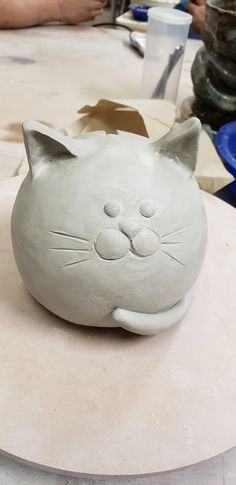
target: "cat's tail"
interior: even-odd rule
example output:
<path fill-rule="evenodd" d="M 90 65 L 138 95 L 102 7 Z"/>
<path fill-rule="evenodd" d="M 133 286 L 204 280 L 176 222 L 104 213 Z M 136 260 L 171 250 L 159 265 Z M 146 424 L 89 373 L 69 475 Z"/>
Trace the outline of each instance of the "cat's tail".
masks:
<path fill-rule="evenodd" d="M 120 308 L 115 309 L 112 314 L 112 318 L 116 321 L 117 325 L 131 332 L 136 333 L 142 335 L 150 336 L 155 335 L 161 332 L 170 328 L 179 322 L 185 315 L 190 305 L 191 301 L 191 295 L 189 292 L 183 299 L 173 306 L 170 309 L 153 314 L 144 313 L 140 313 Z"/>

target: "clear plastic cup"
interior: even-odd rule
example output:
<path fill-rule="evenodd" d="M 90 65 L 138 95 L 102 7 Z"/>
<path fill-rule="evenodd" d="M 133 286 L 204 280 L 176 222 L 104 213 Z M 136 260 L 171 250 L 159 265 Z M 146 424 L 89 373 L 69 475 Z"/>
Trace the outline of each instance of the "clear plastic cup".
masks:
<path fill-rule="evenodd" d="M 179 80 L 180 76 L 185 46 L 188 35 L 189 29 L 192 19 L 191 15 L 178 10 L 158 7 L 148 9 L 148 22 L 147 37 L 144 60 L 142 86 L 142 97 L 147 98 L 152 98 L 167 99 L 175 103 L 177 98 Z"/>

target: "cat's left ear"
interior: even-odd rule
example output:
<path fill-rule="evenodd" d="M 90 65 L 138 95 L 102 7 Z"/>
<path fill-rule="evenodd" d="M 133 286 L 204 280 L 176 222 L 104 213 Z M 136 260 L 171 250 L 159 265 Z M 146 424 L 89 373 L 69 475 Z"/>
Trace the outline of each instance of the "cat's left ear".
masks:
<path fill-rule="evenodd" d="M 193 117 L 189 119 L 181 124 L 173 128 L 169 133 L 159 140 L 153 143 L 154 149 L 160 153 L 164 154 L 171 157 L 176 158 L 180 161 L 193 173 L 196 167 L 200 132 L 201 132 L 201 124 L 198 118 Z"/>
<path fill-rule="evenodd" d="M 56 160 L 76 156 L 74 140 L 69 138 L 41 123 L 34 121 L 29 121 L 23 124 L 23 133 L 26 151 L 28 160 L 32 174 L 35 175 L 39 172 L 42 167 Z"/>

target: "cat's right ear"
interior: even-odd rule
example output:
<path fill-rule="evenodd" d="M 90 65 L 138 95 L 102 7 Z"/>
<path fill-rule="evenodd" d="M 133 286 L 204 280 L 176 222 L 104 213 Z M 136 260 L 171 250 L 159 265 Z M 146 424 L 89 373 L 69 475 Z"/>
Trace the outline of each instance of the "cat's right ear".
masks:
<path fill-rule="evenodd" d="M 67 137 L 57 132 L 51 128 L 41 123 L 34 121 L 28 121 L 23 124 L 23 132 L 25 147 L 30 168 L 33 176 L 37 176 L 41 171 L 44 168 L 49 164 L 60 159 L 71 158 L 77 156 L 75 148 L 74 140 Z"/>
<path fill-rule="evenodd" d="M 196 167 L 198 150 L 199 140 L 201 129 L 201 124 L 198 118 L 193 117 L 189 119 L 171 129 L 169 133 L 153 144 L 155 150 L 165 155 L 178 160 L 192 173 L 193 173 Z"/>

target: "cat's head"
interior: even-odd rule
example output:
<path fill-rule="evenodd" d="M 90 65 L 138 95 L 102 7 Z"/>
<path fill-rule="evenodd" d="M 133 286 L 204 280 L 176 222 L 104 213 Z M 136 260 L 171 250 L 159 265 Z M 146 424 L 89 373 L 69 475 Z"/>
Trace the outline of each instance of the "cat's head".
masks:
<path fill-rule="evenodd" d="M 24 125 L 24 135 L 36 205 L 43 208 L 44 226 L 46 219 L 48 232 L 69 242 L 73 237 L 79 241 L 84 255 L 90 244 L 90 253 L 105 261 L 115 261 L 130 255 L 144 258 L 152 256 L 160 250 L 162 242 L 162 235 L 182 224 L 188 226 L 191 214 L 186 204 L 195 203 L 196 184 L 192 177 L 196 162 L 200 125 L 198 119 L 192 118 L 174 129 L 157 142 L 152 142 L 148 139 L 128 133 L 121 133 L 110 135 L 100 132 L 83 135 L 76 139 L 68 138 L 37 122 L 29 122 Z"/>

